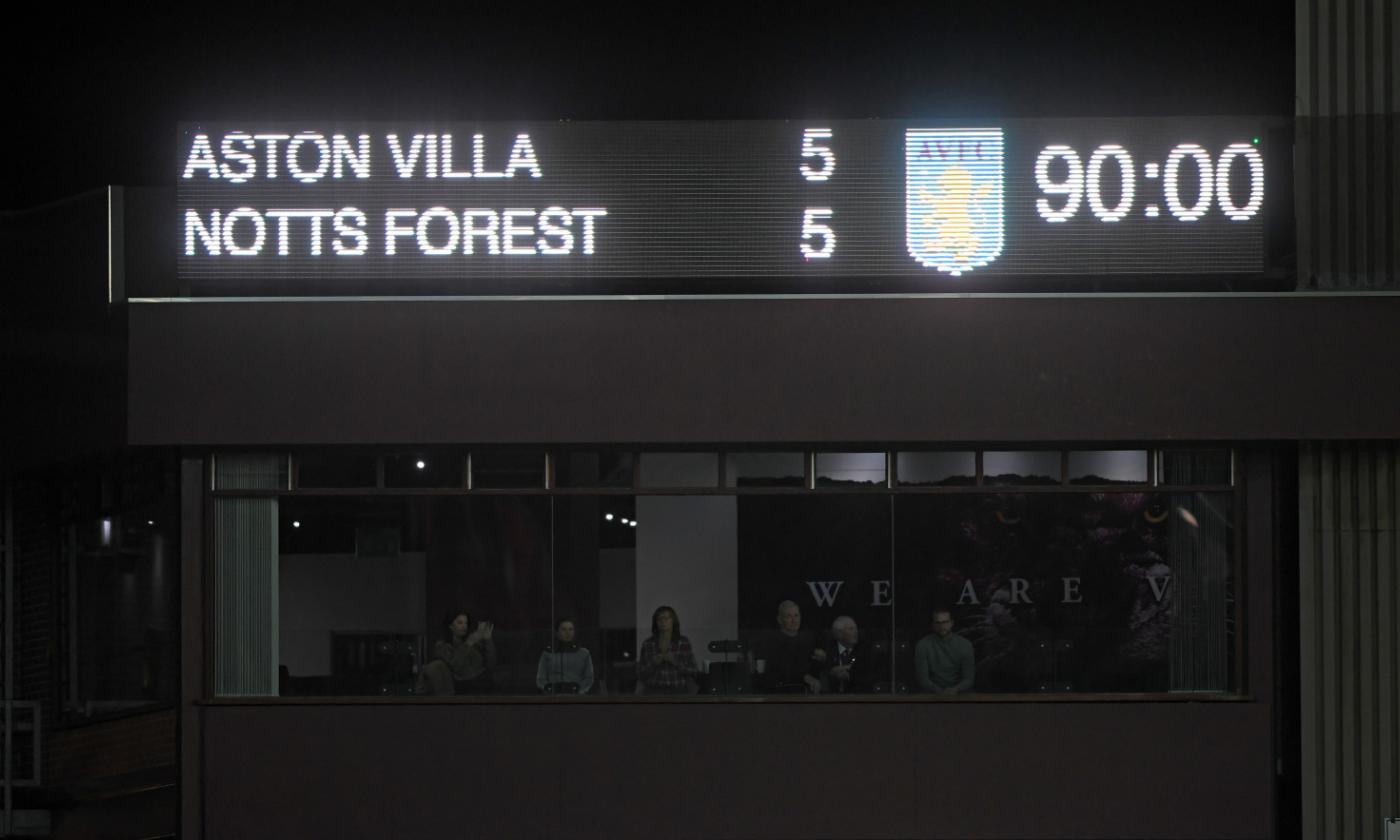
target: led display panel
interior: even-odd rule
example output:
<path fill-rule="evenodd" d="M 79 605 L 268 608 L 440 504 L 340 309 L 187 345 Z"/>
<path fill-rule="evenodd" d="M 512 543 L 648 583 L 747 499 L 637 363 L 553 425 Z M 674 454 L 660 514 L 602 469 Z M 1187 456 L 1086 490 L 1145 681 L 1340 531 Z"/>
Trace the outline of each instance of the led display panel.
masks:
<path fill-rule="evenodd" d="M 317 125 L 190 124 L 178 128 L 176 273 L 183 293 L 194 296 L 843 293 L 1073 290 L 1084 278 L 1105 277 L 1122 290 L 1153 287 L 1152 277 L 1256 277 L 1264 270 L 1269 156 L 1263 119 L 1243 117 L 1200 118 L 677 122 L 585 122 Z"/>

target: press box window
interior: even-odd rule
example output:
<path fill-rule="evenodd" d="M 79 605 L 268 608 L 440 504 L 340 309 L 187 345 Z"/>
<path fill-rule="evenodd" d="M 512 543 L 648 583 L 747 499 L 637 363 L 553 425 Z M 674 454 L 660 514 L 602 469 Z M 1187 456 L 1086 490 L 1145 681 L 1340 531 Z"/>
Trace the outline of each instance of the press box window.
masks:
<path fill-rule="evenodd" d="M 976 453 L 969 452 L 899 452 L 896 459 L 897 481 L 898 486 L 962 486 L 976 484 Z"/>
<path fill-rule="evenodd" d="M 471 489 L 513 489 L 544 488 L 546 459 L 542 451 L 476 451 L 471 455 Z"/>
<path fill-rule="evenodd" d="M 728 453 L 726 459 L 725 487 L 805 487 L 805 458 L 802 452 L 747 452 L 743 453 Z"/>
<path fill-rule="evenodd" d="M 312 451 L 299 453 L 296 460 L 298 488 L 330 489 L 347 488 L 374 488 L 377 482 L 376 458 L 372 455 L 331 453 Z"/>
<path fill-rule="evenodd" d="M 554 460 L 554 484 L 558 487 L 599 488 L 629 488 L 633 486 L 636 458 L 633 452 L 611 452 L 576 451 L 560 453 Z"/>
<path fill-rule="evenodd" d="M 1103 451 L 1069 451 L 1068 456 L 1068 483 L 1073 484 L 1107 485 L 1112 484 L 1148 484 L 1150 479 L 1148 453 L 1144 450 L 1107 450 Z"/>
<path fill-rule="evenodd" d="M 815 483 L 817 487 L 855 486 L 880 487 L 886 486 L 886 455 L 882 452 L 843 452 L 817 452 L 815 456 Z"/>
<path fill-rule="evenodd" d="M 646 452 L 640 456 L 640 486 L 644 488 L 713 488 L 718 485 L 719 473 L 718 453 L 710 452 Z"/>
<path fill-rule="evenodd" d="M 983 453 L 983 476 L 984 484 L 998 486 L 1015 486 L 1061 484 L 1061 455 L 1059 451 L 1034 451 L 989 451 Z"/>
<path fill-rule="evenodd" d="M 391 454 L 384 457 L 384 474 L 385 486 L 391 488 L 460 488 L 464 486 L 464 458 L 460 452 L 443 450 L 418 450 Z"/>

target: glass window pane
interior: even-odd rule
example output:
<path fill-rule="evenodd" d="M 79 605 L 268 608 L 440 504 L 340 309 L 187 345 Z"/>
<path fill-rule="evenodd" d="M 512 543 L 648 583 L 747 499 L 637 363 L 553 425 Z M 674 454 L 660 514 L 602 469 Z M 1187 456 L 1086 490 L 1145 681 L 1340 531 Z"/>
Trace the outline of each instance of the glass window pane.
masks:
<path fill-rule="evenodd" d="M 1109 451 L 1070 451 L 1068 457 L 1069 483 L 1090 484 L 1146 484 L 1149 480 L 1147 451 L 1143 450 L 1113 450 Z"/>
<path fill-rule="evenodd" d="M 898 452 L 897 457 L 897 473 L 899 486 L 947 486 L 976 484 L 976 457 L 974 452 Z"/>
<path fill-rule="evenodd" d="M 297 456 L 297 479 L 299 488 L 373 488 L 376 484 L 376 460 L 373 455 L 322 451 L 305 451 Z"/>
<path fill-rule="evenodd" d="M 649 452 L 641 454 L 639 483 L 642 488 L 712 488 L 718 486 L 719 472 L 718 454 L 713 452 Z"/>
<path fill-rule="evenodd" d="M 74 523 L 62 549 L 71 564 L 73 607 L 71 642 L 74 654 L 73 689 L 78 705 L 63 711 L 84 716 L 97 716 L 161 702 L 171 702 L 178 697 L 179 628 L 178 553 L 179 499 L 171 483 L 166 497 L 90 520 Z M 127 470 L 145 465 L 128 462 L 122 466 Z M 159 461 L 154 461 L 156 481 L 160 481 Z"/>
<path fill-rule="evenodd" d="M 895 585 L 891 571 L 889 497 L 883 494 L 750 495 L 737 497 L 737 582 L 741 637 L 749 647 L 750 680 L 756 693 L 888 693 L 891 685 L 890 637 Z"/>
<path fill-rule="evenodd" d="M 983 454 L 983 471 L 984 485 L 1029 485 L 1060 484 L 1061 456 L 1059 451 L 988 451 Z"/>
<path fill-rule="evenodd" d="M 502 451 L 481 450 L 472 452 L 471 462 L 472 478 L 472 489 L 544 488 L 545 484 L 545 454 L 541 451 Z"/>
<path fill-rule="evenodd" d="M 444 496 L 422 500 L 426 506 L 425 592 L 430 628 L 424 659 L 415 687 L 416 692 L 471 694 L 537 694 L 538 643 L 550 635 L 551 602 L 550 581 L 552 500 L 545 496 L 480 495 L 468 497 Z M 459 655 L 458 645 L 471 643 L 471 635 L 460 642 L 449 636 L 446 616 L 466 610 L 469 632 L 490 631 L 489 647 L 482 640 L 480 657 Z"/>
<path fill-rule="evenodd" d="M 1229 691 L 1235 667 L 1232 497 L 1228 494 L 1102 493 L 1002 494 L 979 495 L 904 495 L 895 498 L 895 570 L 901 592 L 896 664 L 898 690 L 915 693 L 953 687 L 981 692 L 1108 692 Z M 972 657 L 971 686 L 961 665 L 969 651 Z M 935 625 L 935 616 L 952 624 Z"/>
<path fill-rule="evenodd" d="M 832 453 L 818 452 L 816 456 L 816 486 L 860 485 L 883 486 L 886 482 L 886 457 L 884 452 L 860 453 Z"/>
<path fill-rule="evenodd" d="M 1223 449 L 1168 449 L 1161 452 L 1162 474 L 1160 481 L 1162 485 L 1231 485 L 1231 450 Z"/>
<path fill-rule="evenodd" d="M 356 554 L 357 539 L 356 530 L 357 510 L 362 507 L 374 508 L 364 504 L 358 505 L 336 499 L 297 498 L 285 500 L 280 507 L 278 525 L 278 549 L 289 554 Z"/>
<path fill-rule="evenodd" d="M 391 488 L 465 488 L 465 460 L 461 452 L 453 450 L 424 449 L 386 455 L 384 459 L 384 472 L 385 486 Z"/>
<path fill-rule="evenodd" d="M 939 673 L 961 683 L 964 657 L 972 662 L 968 689 L 983 692 L 1225 692 L 1237 673 L 1231 493 L 1093 492 L 1063 488 L 1055 492 L 885 493 L 634 495 L 383 494 L 215 498 L 211 575 L 216 591 L 233 595 L 215 604 L 214 682 L 220 695 L 454 693 L 551 694 L 878 692 L 934 690 Z M 664 605 L 678 618 L 694 664 L 673 680 L 642 666 L 655 612 Z M 739 452 L 726 461 L 738 486 L 800 486 L 805 453 Z M 1075 481 L 1147 481 L 1146 451 L 1076 451 L 1067 455 Z M 1055 480 L 1061 452 L 987 452 L 987 480 Z M 883 478 L 884 453 L 817 453 L 815 467 L 822 483 Z M 972 453 L 914 452 L 898 456 L 916 478 L 971 481 Z M 630 454 L 586 451 L 556 472 L 588 485 L 629 469 Z M 673 480 L 718 480 L 716 453 L 656 453 Z M 490 465 L 506 476 L 543 474 L 542 453 L 510 450 Z M 418 472 L 414 458 L 439 462 L 462 458 L 458 450 L 432 448 L 397 452 L 399 470 Z M 123 528 L 113 523 L 90 540 L 104 546 Z M 249 603 L 270 617 L 254 627 L 247 620 Z M 477 651 L 452 661 L 469 636 Z M 464 613 L 465 633 L 451 629 Z"/>
<path fill-rule="evenodd" d="M 559 496 L 554 501 L 553 615 L 549 634 L 537 640 L 536 688 L 543 693 L 566 696 L 575 694 L 626 695 L 635 692 L 637 541 L 635 501 L 631 496 Z"/>
<path fill-rule="evenodd" d="M 745 688 L 737 669 L 741 657 L 732 647 L 740 639 L 736 599 L 738 568 L 736 554 L 736 497 L 727 495 L 683 496 L 640 496 L 636 500 L 637 533 L 634 623 L 638 648 L 635 675 L 636 692 L 646 694 L 743 693 Z M 666 629 L 657 618 L 664 606 L 674 623 L 669 641 L 663 638 Z M 670 649 L 670 658 L 659 663 L 655 658 Z"/>
<path fill-rule="evenodd" d="M 805 487 L 805 458 L 802 452 L 733 452 L 726 455 L 726 487 Z"/>
<path fill-rule="evenodd" d="M 242 594 L 242 601 L 275 605 L 266 624 L 251 623 L 236 605 L 216 606 L 216 638 L 231 642 L 217 647 L 220 694 L 349 695 L 382 694 L 536 694 L 540 651 L 552 636 L 550 574 L 551 499 L 543 496 L 451 496 L 425 497 L 289 497 L 281 499 L 220 499 L 217 503 L 260 504 L 264 507 L 221 511 L 216 530 L 215 575 Z M 258 526 L 268 519 L 277 530 L 274 539 L 260 538 Z M 262 641 L 273 640 L 265 654 Z"/>
<path fill-rule="evenodd" d="M 278 692 L 284 695 L 318 694 L 322 695 L 411 694 L 415 669 L 421 660 L 422 635 L 428 624 L 424 614 L 424 544 L 421 499 L 323 498 L 284 499 L 279 507 L 279 536 L 277 544 L 278 630 Z"/>
<path fill-rule="evenodd" d="M 629 488 L 633 486 L 635 455 L 630 452 L 567 451 L 559 454 L 554 461 L 556 487 L 572 487 Z"/>

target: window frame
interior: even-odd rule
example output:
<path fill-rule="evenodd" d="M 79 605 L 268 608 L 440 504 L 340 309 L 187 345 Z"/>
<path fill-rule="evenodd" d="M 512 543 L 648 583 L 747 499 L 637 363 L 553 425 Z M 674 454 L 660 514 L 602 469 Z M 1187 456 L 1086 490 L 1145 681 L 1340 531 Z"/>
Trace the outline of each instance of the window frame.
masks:
<path fill-rule="evenodd" d="M 203 703 L 226 705 L 270 704 L 455 703 L 517 704 L 522 703 L 719 703 L 975 702 L 1246 702 L 1256 700 L 1249 685 L 1245 627 L 1248 613 L 1244 502 L 1246 489 L 1241 478 L 1239 449 L 1228 444 L 1165 442 L 1159 445 L 1112 443 L 1100 446 L 1064 445 L 829 444 L 801 446 L 774 444 L 764 446 L 702 445 L 595 446 L 582 445 L 463 446 L 465 480 L 460 488 L 393 488 L 384 486 L 383 458 L 414 447 L 388 445 L 372 447 L 358 446 L 227 448 L 205 452 L 203 560 L 204 650 Z M 1235 595 L 1231 619 L 1235 625 L 1231 689 L 1221 692 L 1067 693 L 987 693 L 948 696 L 892 693 L 880 695 L 559 696 L 501 695 L 442 697 L 401 696 L 221 697 L 214 694 L 212 562 L 214 545 L 213 510 L 216 498 L 460 496 L 621 496 L 870 495 L 1009 495 L 1132 493 L 1230 493 L 1233 501 L 1231 573 Z M 297 452 L 313 448 L 324 454 L 334 451 L 375 456 L 377 482 L 374 488 L 300 488 Z M 648 452 L 714 452 L 720 467 L 715 486 L 649 487 L 641 486 L 641 458 Z M 940 452 L 975 452 L 976 476 L 973 485 L 901 486 L 898 482 L 898 460 L 900 452 Z M 558 487 L 554 479 L 557 459 L 573 451 L 632 454 L 632 485 L 611 487 Z M 1071 484 L 1067 473 L 1070 451 L 1118 451 L 1143 449 L 1148 462 L 1146 483 Z M 983 456 L 986 451 L 1057 451 L 1060 456 L 1060 482 L 1053 484 L 995 485 L 984 482 Z M 787 453 L 802 452 L 805 473 L 801 486 L 725 486 L 729 453 Z M 510 488 L 475 488 L 472 474 L 473 452 L 545 452 L 540 487 Z M 286 457 L 288 486 L 275 490 L 216 489 L 218 455 L 235 452 Z M 884 452 L 887 472 L 883 486 L 817 486 L 815 472 L 817 453 Z M 1161 483 L 1163 449 L 1226 452 L 1230 483 L 1169 485 Z"/>

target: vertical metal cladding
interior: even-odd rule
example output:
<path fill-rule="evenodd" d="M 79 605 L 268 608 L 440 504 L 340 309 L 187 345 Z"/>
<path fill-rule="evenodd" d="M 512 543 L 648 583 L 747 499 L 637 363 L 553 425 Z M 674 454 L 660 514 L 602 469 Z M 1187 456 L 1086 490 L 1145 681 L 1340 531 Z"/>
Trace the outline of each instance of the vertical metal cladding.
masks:
<path fill-rule="evenodd" d="M 1228 691 L 1230 687 L 1229 643 L 1226 630 L 1229 613 L 1231 551 L 1230 513 L 1216 508 L 1205 493 L 1173 495 L 1173 524 L 1169 536 L 1170 555 L 1176 567 L 1172 590 L 1174 626 L 1170 644 L 1170 690 L 1175 691 Z"/>
<path fill-rule="evenodd" d="M 278 524 L 278 501 L 274 498 L 225 498 L 214 499 L 214 623 L 215 693 L 220 696 L 277 694 Z M 276 456 L 248 455 L 223 455 L 215 460 L 215 487 L 220 490 L 278 489 L 283 459 Z"/>
<path fill-rule="evenodd" d="M 1300 633 L 1304 836 L 1344 840 L 1379 837 L 1383 817 L 1400 815 L 1400 547 L 1395 536 L 1400 503 L 1400 445 L 1389 443 L 1307 443 L 1300 449 Z"/>
<path fill-rule="evenodd" d="M 1297 213 L 1299 282 L 1303 287 L 1330 290 L 1400 288 L 1400 90 L 1400 6 L 1392 0 L 1298 0 L 1297 7 L 1297 131 L 1295 200 Z"/>

